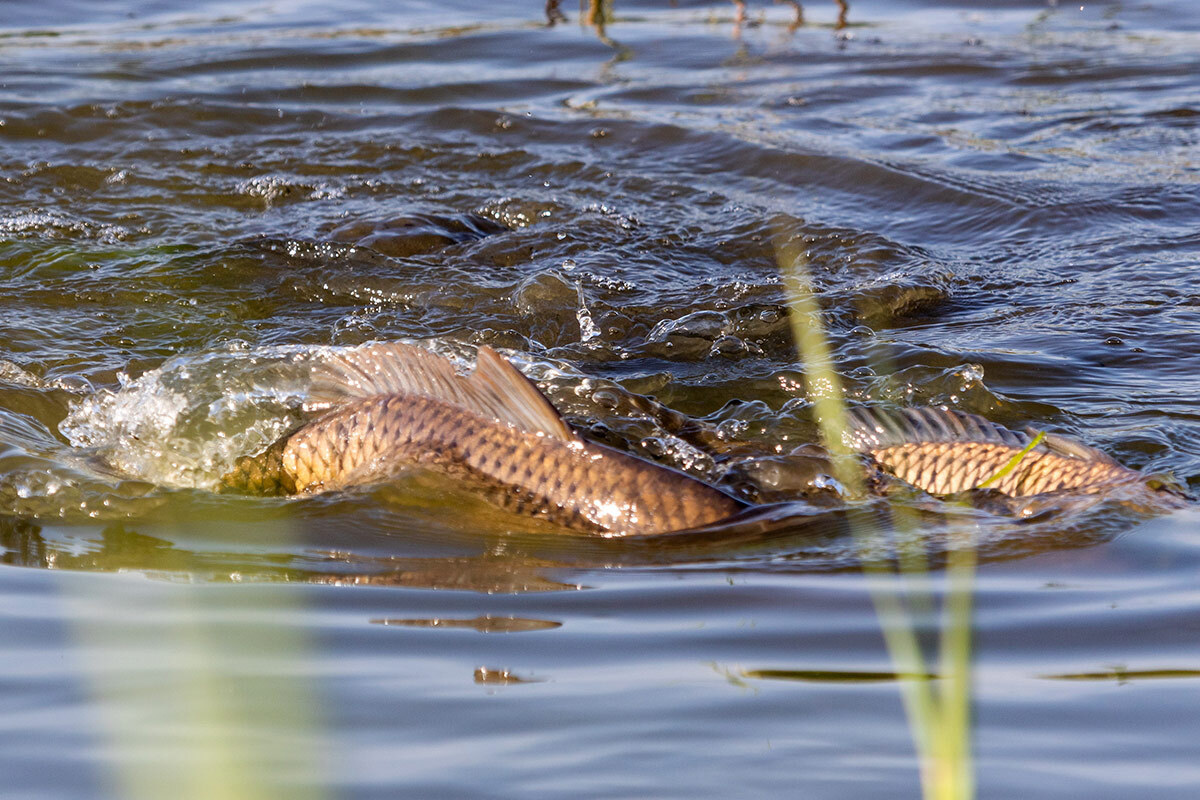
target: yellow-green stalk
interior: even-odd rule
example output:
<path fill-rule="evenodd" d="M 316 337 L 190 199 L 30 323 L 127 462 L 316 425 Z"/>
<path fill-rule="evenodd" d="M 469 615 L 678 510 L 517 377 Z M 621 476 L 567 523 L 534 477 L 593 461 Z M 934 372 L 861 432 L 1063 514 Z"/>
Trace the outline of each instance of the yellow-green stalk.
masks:
<path fill-rule="evenodd" d="M 974 795 L 974 780 L 970 739 L 970 672 L 972 589 L 975 560 L 973 543 L 967 533 L 949 552 L 939 670 L 943 678 L 940 688 L 930 681 L 900 679 L 900 686 L 919 763 L 925 800 L 970 800 Z M 776 236 L 776 253 L 789 305 L 792 330 L 805 371 L 806 390 L 836 477 L 850 498 L 863 496 L 861 469 L 846 444 L 847 421 L 841 383 L 824 330 L 820 308 L 813 291 L 806 256 L 792 241 Z M 912 615 L 895 583 L 898 576 L 880 561 L 864 557 L 863 566 L 893 666 L 899 675 L 927 675 Z M 920 580 L 924 573 L 923 551 L 918 555 L 900 555 L 901 576 Z M 852 529 L 862 552 L 866 553 L 866 532 Z"/>

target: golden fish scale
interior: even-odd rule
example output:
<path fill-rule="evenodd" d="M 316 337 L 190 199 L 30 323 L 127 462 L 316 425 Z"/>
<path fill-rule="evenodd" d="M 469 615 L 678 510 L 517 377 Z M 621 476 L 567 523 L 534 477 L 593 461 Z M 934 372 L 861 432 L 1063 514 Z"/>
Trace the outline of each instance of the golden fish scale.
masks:
<path fill-rule="evenodd" d="M 1002 470 L 1021 450 L 1004 444 L 971 442 L 908 443 L 870 451 L 873 458 L 883 467 L 903 480 L 933 494 L 951 494 L 975 488 Z M 1140 480 L 1139 473 L 1109 462 L 1077 459 L 1035 449 L 1025 454 L 1015 468 L 989 487 L 1012 496 L 1023 496 L 1068 489 L 1076 490 Z"/>
<path fill-rule="evenodd" d="M 385 478 L 407 464 L 430 467 L 481 486 L 499 504 L 514 511 L 544 517 L 568 527 L 617 534 L 654 533 L 698 527 L 731 516 L 743 507 L 739 501 L 682 473 L 582 440 L 566 441 L 492 421 L 438 400 L 415 396 L 393 395 L 357 401 L 331 412 L 292 433 L 257 457 L 241 460 L 223 482 L 231 488 L 290 493 L 310 493 Z"/>

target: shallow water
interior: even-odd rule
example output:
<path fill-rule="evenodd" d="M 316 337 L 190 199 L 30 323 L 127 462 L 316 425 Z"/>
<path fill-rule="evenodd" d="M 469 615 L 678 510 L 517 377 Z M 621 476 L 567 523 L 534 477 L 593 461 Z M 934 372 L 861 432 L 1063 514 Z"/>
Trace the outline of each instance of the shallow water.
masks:
<path fill-rule="evenodd" d="M 949 404 L 1015 427 L 1033 423 L 1104 449 L 1126 464 L 1200 486 L 1200 234 L 1200 12 L 1183 0 L 1130 4 L 856 2 L 839 27 L 834 4 L 810 3 L 800 28 L 787 7 L 753 3 L 739 26 L 732 5 L 619 0 L 603 26 L 589 25 L 569 2 L 566 21 L 548 27 L 541 3 L 186 4 L 165 0 L 129 12 L 118 3 L 7 3 L 0 31 L 0 429 L 0 638 L 0 768 L 11 796 L 96 797 L 224 796 L 417 797 L 914 797 L 920 792 L 913 743 L 858 557 L 891 552 L 888 519 L 906 514 L 937 565 L 954 535 L 976 536 L 975 743 L 980 797 L 1194 797 L 1197 783 L 1196 511 L 1135 511 L 1115 501 L 1047 509 L 1029 519 L 907 495 L 843 506 L 811 458 L 816 433 L 790 331 L 777 253 L 804 252 L 850 398 L 892 405 Z M 511 518 L 432 477 L 300 500 L 216 496 L 210 489 L 234 458 L 268 443 L 300 418 L 308 366 L 334 349 L 391 338 L 416 341 L 467 366 L 482 343 L 508 354 L 587 435 L 772 504 L 739 525 L 658 539 L 602 541 Z"/>

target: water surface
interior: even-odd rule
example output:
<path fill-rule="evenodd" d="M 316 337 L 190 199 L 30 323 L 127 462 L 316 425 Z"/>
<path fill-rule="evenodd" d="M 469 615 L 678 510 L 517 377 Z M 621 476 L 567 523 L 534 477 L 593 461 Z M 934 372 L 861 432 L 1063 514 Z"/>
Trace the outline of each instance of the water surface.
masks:
<path fill-rule="evenodd" d="M 196 796 L 432 797 L 916 797 L 920 782 L 898 685 L 859 566 L 860 551 L 889 553 L 888 520 L 901 513 L 929 548 L 936 578 L 946 543 L 968 530 L 979 544 L 974 691 L 980 797 L 1193 797 L 1197 773 L 1196 512 L 1144 513 L 1111 501 L 1020 517 L 908 495 L 844 506 L 812 460 L 815 433 L 778 267 L 780 248 L 804 252 L 850 399 L 888 405 L 948 404 L 1012 426 L 1035 424 L 1104 449 L 1129 466 L 1200 484 L 1200 296 L 1193 278 L 1200 246 L 1200 14 L 1184 0 L 1106 4 L 857 2 L 840 25 L 834 4 L 810 3 L 798 28 L 786 6 L 751 5 L 739 26 L 732 5 L 619 0 L 599 26 L 566 4 L 567 21 L 548 26 L 541 3 L 184 4 L 165 0 L 130 10 L 121 3 L 8 3 L 0 31 L 0 434 L 1 767 L 12 797 L 160 797 L 194 784 Z M 415 341 L 467 366 L 484 343 L 505 352 L 586 435 L 776 505 L 748 525 L 655 540 L 592 540 L 512 518 L 428 475 L 342 494 L 293 500 L 217 496 L 210 490 L 225 467 L 296 424 L 310 364 L 338 348 L 393 338 Z"/>

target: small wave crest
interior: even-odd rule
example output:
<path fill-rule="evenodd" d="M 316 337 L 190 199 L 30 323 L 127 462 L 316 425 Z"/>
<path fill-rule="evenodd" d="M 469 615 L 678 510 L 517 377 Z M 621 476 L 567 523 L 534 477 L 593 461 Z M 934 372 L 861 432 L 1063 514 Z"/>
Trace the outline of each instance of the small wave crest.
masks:
<path fill-rule="evenodd" d="M 165 486 L 185 488 L 211 488 L 238 456 L 263 449 L 297 423 L 312 363 L 330 348 L 295 346 L 219 352 L 175 358 L 135 378 L 121 373 L 117 390 L 103 389 L 74 402 L 58 430 L 74 447 L 81 448 L 117 472 Z"/>

